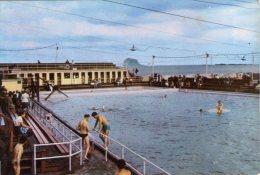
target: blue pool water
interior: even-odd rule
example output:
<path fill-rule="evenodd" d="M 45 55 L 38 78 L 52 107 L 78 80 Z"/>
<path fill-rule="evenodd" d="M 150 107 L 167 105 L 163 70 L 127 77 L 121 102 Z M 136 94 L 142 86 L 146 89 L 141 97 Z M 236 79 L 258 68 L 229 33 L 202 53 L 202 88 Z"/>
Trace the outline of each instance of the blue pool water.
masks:
<path fill-rule="evenodd" d="M 242 174 L 255 175 L 260 172 L 260 128 L 259 105 L 259 98 L 253 97 L 233 96 L 227 95 L 190 92 L 186 93 L 170 89 L 161 89 L 131 88 L 126 91 L 122 89 L 95 90 L 94 92 L 88 91 L 75 91 L 67 92 L 70 97 L 66 100 L 62 95 L 57 94 L 53 96 L 47 101 L 42 101 L 45 105 L 60 115 L 74 127 L 85 113 L 93 113 L 89 108 L 106 106 L 104 107 L 112 110 L 102 113 L 108 118 L 111 125 L 111 131 L 110 136 L 121 142 L 134 150 L 169 172 L 173 174 Z M 231 111 L 219 116 L 213 112 L 209 112 L 216 107 L 216 103 L 220 98 L 224 104 L 224 108 Z M 90 125 L 94 126 L 94 121 L 91 117 Z M 202 108 L 205 112 L 198 112 Z"/>

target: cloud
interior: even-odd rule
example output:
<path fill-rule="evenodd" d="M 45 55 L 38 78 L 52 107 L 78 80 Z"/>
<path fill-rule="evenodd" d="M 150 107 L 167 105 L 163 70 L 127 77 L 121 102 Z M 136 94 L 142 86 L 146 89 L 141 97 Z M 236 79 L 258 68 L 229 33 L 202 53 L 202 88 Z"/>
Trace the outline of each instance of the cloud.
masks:
<path fill-rule="evenodd" d="M 259 46 L 259 35 L 251 32 L 219 26 L 177 17 L 111 4 L 98 1 L 50 1 L 46 2 L 42 1 L 23 2 L 24 3 L 85 16 L 107 20 L 137 26 L 132 27 L 113 24 L 66 14 L 52 12 L 52 11 L 29 7 L 13 3 L 3 2 L 0 3 L 0 22 L 1 28 L 0 45 L 12 48 L 41 46 L 58 43 L 62 46 L 84 46 L 98 50 L 118 52 L 120 56 L 109 54 L 107 56 L 116 60 L 128 56 L 129 48 L 134 44 L 140 49 L 135 55 L 156 55 L 175 56 L 187 55 L 194 54 L 185 50 L 195 50 L 194 53 L 217 52 L 229 51 L 230 52 L 241 52 L 249 49 L 224 45 L 214 42 L 205 41 L 204 39 L 215 40 L 221 42 L 229 42 L 247 45 L 248 42 L 254 43 L 254 45 Z M 212 8 L 206 8 L 198 3 L 193 7 L 190 3 L 184 2 L 170 3 L 166 5 L 166 0 L 159 3 L 152 2 L 151 8 L 162 10 L 171 13 L 178 14 L 204 20 L 215 21 L 215 22 L 259 30 L 260 24 L 259 12 L 257 11 L 233 7 L 212 6 Z M 100 56 L 105 59 L 105 53 L 79 50 L 76 52 L 68 49 L 60 51 L 63 57 L 84 58 L 87 52 L 93 58 L 97 58 Z M 163 47 L 178 48 L 171 50 L 166 50 L 153 48 L 147 49 L 141 44 Z M 130 3 L 150 7 L 150 1 L 134 1 Z M 140 50 L 145 50 L 142 54 Z"/>

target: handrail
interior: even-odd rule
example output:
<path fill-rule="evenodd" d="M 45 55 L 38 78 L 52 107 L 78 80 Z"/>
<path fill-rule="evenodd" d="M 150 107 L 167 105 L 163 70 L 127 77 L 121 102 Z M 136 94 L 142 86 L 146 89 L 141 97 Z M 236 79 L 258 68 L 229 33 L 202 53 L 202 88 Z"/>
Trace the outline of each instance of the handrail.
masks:
<path fill-rule="evenodd" d="M 64 136 L 62 137 L 68 140 L 71 140 L 65 135 L 64 134 L 64 133 L 63 133 L 52 124 L 52 122 L 49 122 L 49 123 L 56 131 L 62 135 Z M 65 125 L 64 124 L 59 122 L 60 121 L 56 118 L 54 118 L 52 119 L 57 121 L 56 122 L 61 124 L 64 129 Z M 36 112 L 41 116 L 41 113 L 37 111 Z M 78 148 L 79 149 L 76 145 L 72 145 Z M 74 132 L 74 137 L 76 135 L 77 136 Z M 74 131 L 71 131 L 71 128 L 70 131 L 72 132 Z M 46 111 L 45 108 L 44 110 Z M 64 132 L 64 130 L 62 131 Z"/>
<path fill-rule="evenodd" d="M 80 158 L 80 165 L 82 165 L 82 140 L 80 136 L 74 131 L 69 127 L 68 127 L 57 118 L 53 117 L 52 118 L 49 122 L 46 118 L 46 114 L 47 114 L 51 113 L 36 102 L 31 100 L 30 102 L 31 104 L 30 112 L 33 114 L 37 114 L 35 115 L 42 123 L 42 124 L 49 128 L 53 131 L 53 129 L 57 132 L 53 133 L 57 136 L 56 133 L 60 134 L 62 138 L 62 141 L 54 143 L 52 143 L 34 144 L 34 146 L 33 151 L 34 149 L 33 158 L 33 164 L 34 174 L 36 174 L 36 161 L 39 160 L 54 159 L 61 158 L 65 158 L 69 157 L 69 171 L 71 171 L 71 160 L 73 155 L 79 154 Z M 68 144 L 69 150 L 69 151 L 67 155 L 60 155 L 52 156 L 38 157 L 37 159 L 36 151 L 37 147 L 41 147 L 52 146 L 55 145 L 63 145 L 67 147 Z M 61 127 L 62 128 L 62 132 L 57 128 Z M 70 135 L 68 137 L 66 133 Z M 79 144 L 76 143 L 79 142 Z"/>
<path fill-rule="evenodd" d="M 124 149 L 128 150 L 129 151 L 139 157 L 144 161 L 143 172 L 144 175 L 146 174 L 145 171 L 145 164 L 148 163 L 150 164 L 164 173 L 168 175 L 172 175 L 170 173 L 158 166 L 144 157 L 140 155 L 134 151 L 123 144 L 108 136 L 96 130 L 95 129 L 96 133 L 100 134 L 105 137 L 107 137 L 111 142 L 111 140 L 116 143 L 122 147 L 122 153 L 124 154 Z M 99 145 L 103 147 L 105 150 L 106 152 L 110 152 L 113 153 L 114 154 L 113 152 L 108 150 L 109 149 L 105 149 L 104 146 L 103 146 L 99 144 Z M 91 138 L 94 139 L 95 139 L 95 138 L 90 135 Z M 106 161 L 107 159 L 107 153 L 105 155 L 106 157 Z M 123 155 L 122 155 L 123 158 L 125 156 Z M 134 168 L 134 169 L 138 171 L 138 170 Z M 140 171 L 139 173 L 141 173 Z"/>
<path fill-rule="evenodd" d="M 80 154 L 80 165 L 82 165 L 82 150 L 82 146 L 81 147 L 81 149 L 80 149 L 77 151 L 73 153 L 72 148 L 71 144 L 72 145 L 75 142 L 80 141 L 80 145 L 83 145 L 82 144 L 82 142 L 81 138 L 68 142 L 57 143 L 41 144 L 34 144 L 34 155 L 33 153 L 34 162 L 33 164 L 34 174 L 38 173 L 36 171 L 36 161 L 38 160 L 55 159 L 61 158 L 65 158 L 69 157 L 69 170 L 70 172 L 72 168 L 71 167 L 71 160 L 72 156 L 77 155 L 75 154 Z M 41 157 L 37 158 L 36 151 L 37 147 L 46 146 L 58 145 L 60 144 L 69 144 L 69 153 L 66 155 L 55 156 L 51 156 Z"/>
<path fill-rule="evenodd" d="M 106 137 L 107 137 L 112 141 L 118 145 L 122 147 L 122 149 L 121 151 L 122 155 L 120 156 L 114 153 L 110 150 L 105 149 L 97 140 L 100 140 L 91 135 L 90 133 L 90 137 L 94 144 L 99 145 L 99 146 L 104 148 L 105 152 L 106 162 L 108 159 L 108 152 L 119 159 L 122 158 L 124 158 L 125 151 L 123 150 L 127 150 L 133 154 L 139 157 L 143 162 L 143 172 L 138 171 L 137 168 L 134 167 L 127 163 L 128 166 L 132 168 L 132 170 L 136 172 L 136 174 L 141 175 L 147 175 L 146 171 L 146 167 L 148 164 L 153 166 L 154 167 L 162 173 L 167 175 L 171 175 L 170 173 L 158 166 L 144 157 L 140 155 L 134 151 L 123 144 L 110 137 L 107 136 L 97 131 L 95 133 L 101 134 Z M 58 115 L 41 104 L 34 102 L 39 107 L 48 113 L 51 113 L 54 117 L 52 118 L 58 121 L 71 130 L 74 134 L 79 135 L 76 130 L 69 125 L 67 124 L 58 117 Z M 74 142 L 70 144 L 72 145 L 76 144 Z M 63 143 L 67 143 L 68 145 L 68 142 L 61 142 Z M 39 144 L 38 144 L 39 146 L 41 145 Z M 41 159 L 36 159 L 39 160 Z M 80 146 L 82 146 L 81 144 Z"/>

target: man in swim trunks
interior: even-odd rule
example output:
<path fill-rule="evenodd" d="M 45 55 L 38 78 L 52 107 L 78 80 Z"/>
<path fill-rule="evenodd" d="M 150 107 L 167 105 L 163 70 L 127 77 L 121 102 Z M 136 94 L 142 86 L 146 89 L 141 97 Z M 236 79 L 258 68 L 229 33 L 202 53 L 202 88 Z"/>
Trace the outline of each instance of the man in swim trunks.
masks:
<path fill-rule="evenodd" d="M 79 128 L 82 139 L 82 144 L 84 144 L 85 142 L 86 146 L 86 152 L 84 157 L 87 161 L 88 160 L 88 156 L 87 158 L 89 151 L 90 147 L 90 143 L 88 134 L 89 130 L 88 121 L 90 116 L 89 114 L 85 114 L 83 119 L 80 121 L 78 125 L 78 130 Z"/>
<path fill-rule="evenodd" d="M 98 124 L 99 124 L 98 127 L 98 131 L 100 134 L 99 136 L 105 145 L 106 150 L 108 147 L 109 141 L 107 136 L 108 136 L 110 128 L 109 124 L 107 120 L 104 116 L 100 115 L 97 114 L 97 112 L 93 112 L 92 115 L 96 120 L 96 121 L 95 125 L 93 129 L 94 131 L 97 125 Z"/>
<path fill-rule="evenodd" d="M 218 100 L 217 107 L 217 114 L 221 114 L 223 111 L 223 105 L 221 101 L 222 100 Z"/>

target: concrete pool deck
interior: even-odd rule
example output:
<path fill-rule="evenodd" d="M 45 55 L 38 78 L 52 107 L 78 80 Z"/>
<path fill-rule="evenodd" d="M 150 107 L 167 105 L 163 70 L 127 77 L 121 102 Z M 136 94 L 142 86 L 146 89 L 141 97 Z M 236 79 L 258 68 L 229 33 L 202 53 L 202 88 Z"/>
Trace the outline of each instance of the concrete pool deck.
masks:
<path fill-rule="evenodd" d="M 163 91 L 167 92 L 171 92 L 192 93 L 200 93 L 211 94 L 230 95 L 237 96 L 254 97 L 259 98 L 260 94 L 254 94 L 239 92 L 218 91 L 210 90 L 189 89 L 181 89 L 175 88 L 155 87 L 142 86 L 139 86 L 135 87 L 128 87 L 126 91 L 124 87 L 103 88 L 85 89 L 64 90 L 61 91 L 70 96 L 76 96 L 80 95 L 89 96 L 107 94 L 112 94 L 110 95 L 117 94 L 123 94 L 127 95 L 128 94 L 139 93 L 143 93 L 143 91 L 158 91 L 158 89 L 161 93 Z M 41 91 L 40 94 L 40 99 L 43 100 L 49 95 L 51 91 Z M 49 98 L 56 98 L 54 97 L 62 98 L 66 99 L 66 97 L 62 94 L 58 92 L 56 92 Z"/>
<path fill-rule="evenodd" d="M 68 175 L 77 175 L 81 174 L 88 175 L 98 175 L 96 174 L 105 175 L 114 175 L 117 169 L 116 164 L 111 161 L 105 161 L 105 156 L 95 149 L 93 150 L 92 148 L 91 153 L 91 159 L 90 157 L 88 161 L 83 160 L 83 165 L 78 169 L 71 173 L 68 173 Z M 83 150 L 83 156 L 85 153 L 85 146 Z"/>

